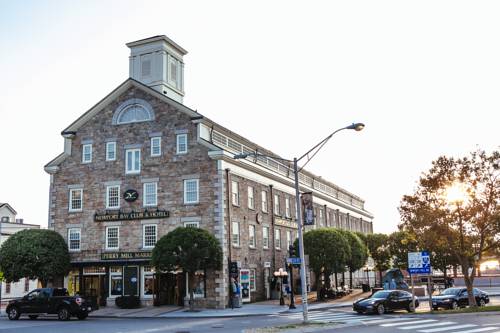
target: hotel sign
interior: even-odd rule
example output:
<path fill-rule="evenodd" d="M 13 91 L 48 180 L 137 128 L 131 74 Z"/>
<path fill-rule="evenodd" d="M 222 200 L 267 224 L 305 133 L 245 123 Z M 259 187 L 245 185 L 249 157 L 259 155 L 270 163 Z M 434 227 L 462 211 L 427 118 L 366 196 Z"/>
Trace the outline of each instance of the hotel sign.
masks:
<path fill-rule="evenodd" d="M 101 260 L 116 260 L 135 259 L 151 259 L 152 252 L 150 251 L 146 251 L 148 252 L 117 252 L 101 253 Z"/>
<path fill-rule="evenodd" d="M 156 219 L 161 218 L 169 218 L 169 211 L 163 210 L 154 210 L 150 211 L 147 210 L 139 212 L 116 212 L 94 213 L 94 221 L 97 222 L 117 221 L 130 220 Z"/>
<path fill-rule="evenodd" d="M 297 224 L 295 221 L 278 218 L 275 218 L 275 225 L 280 226 L 288 227 L 290 228 L 297 229 Z"/>

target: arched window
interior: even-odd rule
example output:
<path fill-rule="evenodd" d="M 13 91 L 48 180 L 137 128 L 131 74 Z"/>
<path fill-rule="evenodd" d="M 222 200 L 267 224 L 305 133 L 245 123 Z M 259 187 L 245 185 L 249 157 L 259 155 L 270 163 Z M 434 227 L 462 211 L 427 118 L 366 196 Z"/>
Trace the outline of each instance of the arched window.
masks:
<path fill-rule="evenodd" d="M 112 122 L 114 125 L 125 124 L 148 121 L 154 120 L 154 113 L 152 108 L 149 103 L 141 99 L 130 99 L 121 104 L 117 109 L 114 114 Z"/>

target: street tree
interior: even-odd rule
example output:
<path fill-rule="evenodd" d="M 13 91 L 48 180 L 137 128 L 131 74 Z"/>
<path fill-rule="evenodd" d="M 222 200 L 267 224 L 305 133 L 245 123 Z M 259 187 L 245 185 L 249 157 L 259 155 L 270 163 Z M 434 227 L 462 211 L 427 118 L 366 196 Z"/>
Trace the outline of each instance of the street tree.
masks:
<path fill-rule="evenodd" d="M 6 282 L 16 282 L 23 278 L 38 279 L 42 285 L 42 287 L 46 287 L 48 282 L 56 278 L 65 276 L 69 273 L 70 267 L 70 258 L 66 242 L 60 234 L 54 231 L 43 229 L 27 229 L 18 232 L 10 236 L 2 245 L 0 249 L 0 269 Z"/>
<path fill-rule="evenodd" d="M 408 252 L 414 252 L 418 250 L 418 243 L 415 235 L 405 230 L 400 230 L 394 232 L 389 235 L 388 240 L 389 248 L 392 258 L 393 266 L 401 269 L 406 270 L 408 265 Z"/>
<path fill-rule="evenodd" d="M 181 268 L 188 276 L 188 288 L 190 297 L 189 306 L 192 312 L 194 309 L 194 290 L 195 272 L 199 270 L 220 270 L 222 267 L 222 249 L 218 240 L 210 233 L 204 229 L 189 227 L 178 227 L 158 240 L 152 252 L 152 263 L 155 267 L 157 271 L 175 271 Z"/>
<path fill-rule="evenodd" d="M 391 268 L 391 255 L 390 251 L 388 235 L 380 233 L 376 233 L 372 234 L 368 234 L 366 237 L 366 242 L 369 253 L 375 264 L 375 269 L 379 271 L 380 282 L 382 280 L 382 272 L 387 270 L 387 269 Z"/>
<path fill-rule="evenodd" d="M 349 271 L 350 284 L 350 288 L 353 289 L 353 278 L 352 276 L 354 272 L 362 268 L 365 264 L 367 260 L 368 256 L 368 251 L 366 246 L 364 242 L 358 237 L 356 233 L 348 231 L 344 234 L 349 243 L 350 251 L 350 255 L 347 260 L 346 265 Z"/>
<path fill-rule="evenodd" d="M 440 236 L 446 244 L 452 257 L 460 264 L 469 296 L 469 305 L 477 305 L 472 291 L 477 265 L 485 254 L 499 247 L 500 243 L 500 226 L 498 220 L 500 197 L 500 152 L 496 151 L 489 154 L 484 151 L 476 151 L 465 157 L 457 158 L 443 156 L 434 161 L 431 168 L 421 176 L 416 189 L 412 195 L 404 195 L 399 209 L 403 227 L 412 231 L 419 239 L 435 227 L 440 231 Z"/>

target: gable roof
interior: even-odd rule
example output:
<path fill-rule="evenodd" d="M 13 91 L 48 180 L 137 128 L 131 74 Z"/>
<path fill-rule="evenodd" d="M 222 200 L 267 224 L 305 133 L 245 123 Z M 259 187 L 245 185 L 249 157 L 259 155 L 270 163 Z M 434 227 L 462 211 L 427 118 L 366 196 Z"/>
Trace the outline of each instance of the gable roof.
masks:
<path fill-rule="evenodd" d="M 17 215 L 17 212 L 7 203 L 0 203 L 0 208 L 3 208 L 4 207 L 8 209 L 15 215 Z"/>

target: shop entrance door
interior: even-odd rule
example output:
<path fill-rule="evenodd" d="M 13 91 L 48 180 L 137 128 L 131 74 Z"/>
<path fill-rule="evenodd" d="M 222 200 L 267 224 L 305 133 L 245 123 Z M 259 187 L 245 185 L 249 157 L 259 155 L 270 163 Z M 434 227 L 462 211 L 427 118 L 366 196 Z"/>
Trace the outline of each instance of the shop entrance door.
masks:
<path fill-rule="evenodd" d="M 102 287 L 100 282 L 102 281 L 101 276 L 97 275 L 87 275 L 83 277 L 83 294 L 84 298 L 90 300 L 93 308 L 96 308 L 99 303 L 99 297 L 101 294 Z"/>
<path fill-rule="evenodd" d="M 176 305 L 183 306 L 184 299 L 185 293 L 185 281 L 184 274 L 180 273 L 160 273 L 159 276 L 158 296 L 160 305 Z"/>
<path fill-rule="evenodd" d="M 123 283 L 124 287 L 124 295 L 127 296 L 137 296 L 138 294 L 138 280 L 139 282 L 138 273 L 138 267 L 136 266 L 125 266 L 124 269 L 124 279 Z"/>

